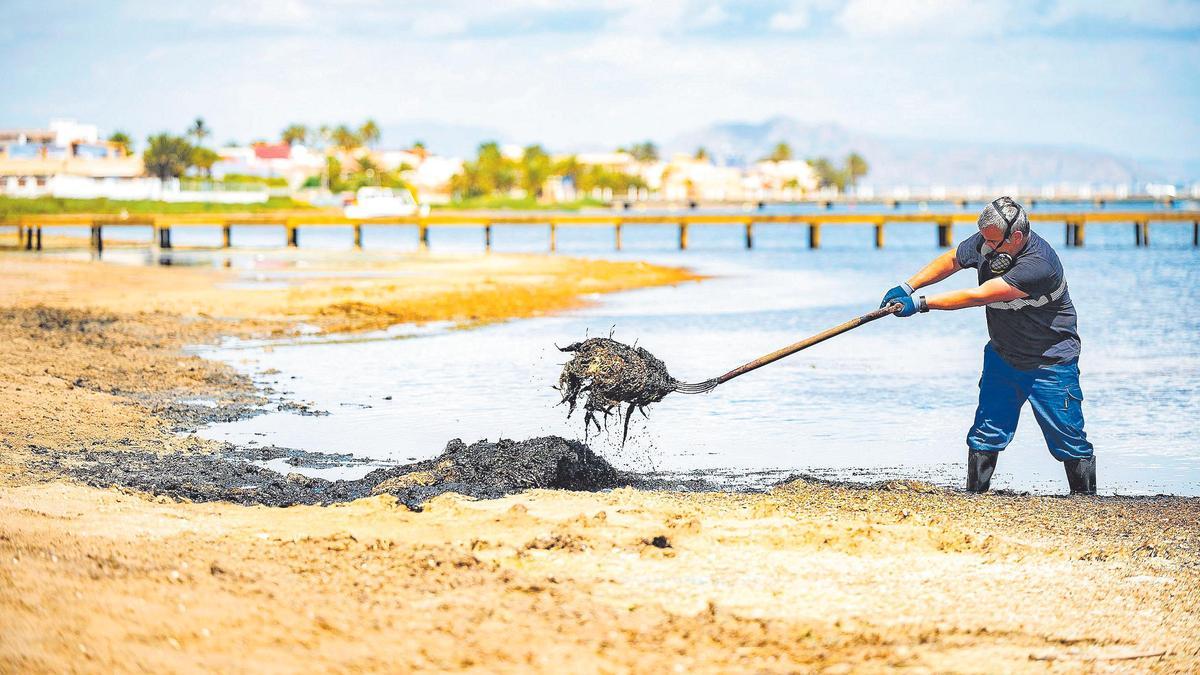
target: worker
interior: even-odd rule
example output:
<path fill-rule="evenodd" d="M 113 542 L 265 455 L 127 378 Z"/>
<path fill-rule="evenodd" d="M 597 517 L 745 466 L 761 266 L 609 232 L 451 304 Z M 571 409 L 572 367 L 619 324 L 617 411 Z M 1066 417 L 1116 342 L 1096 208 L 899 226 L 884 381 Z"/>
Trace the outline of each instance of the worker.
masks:
<path fill-rule="evenodd" d="M 1007 195 L 988 203 L 978 218 L 978 231 L 952 250 L 940 255 L 916 274 L 886 293 L 880 306 L 899 303 L 898 318 L 935 310 L 955 310 L 984 305 L 990 342 L 985 346 L 978 404 L 973 425 L 967 435 L 967 490 L 978 493 L 987 492 L 999 455 L 1014 438 L 1022 405 L 1028 400 L 1051 454 L 1064 465 L 1071 494 L 1096 494 L 1094 447 L 1085 436 L 1078 362 L 1081 344 L 1077 329 L 1077 317 L 1060 259 L 1048 242 L 1031 230 L 1025 209 Z M 913 296 L 915 291 L 943 280 L 966 267 L 978 269 L 978 287 L 924 296 Z"/>

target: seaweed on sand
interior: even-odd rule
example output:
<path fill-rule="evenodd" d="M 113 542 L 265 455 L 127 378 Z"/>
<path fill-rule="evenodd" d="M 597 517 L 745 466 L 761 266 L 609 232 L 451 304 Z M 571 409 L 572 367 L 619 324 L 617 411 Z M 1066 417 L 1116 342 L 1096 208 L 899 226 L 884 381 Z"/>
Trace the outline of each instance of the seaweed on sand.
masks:
<path fill-rule="evenodd" d="M 552 436 L 516 441 L 501 439 L 495 442 L 481 441 L 468 445 L 456 438 L 448 443 L 440 456 L 404 465 L 376 469 L 360 479 L 331 481 L 295 473 L 284 475 L 259 465 L 264 459 L 293 456 L 302 465 L 331 456 L 276 448 L 240 449 L 226 443 L 220 452 L 159 453 L 139 450 L 59 451 L 40 447 L 35 467 L 71 476 L 96 487 L 118 486 L 195 502 L 226 501 L 247 505 L 288 506 L 300 504 L 332 504 L 385 493 L 393 495 L 412 511 L 420 511 L 424 502 L 447 491 L 487 500 L 533 488 L 592 491 L 617 487 L 629 481 L 583 443 Z M 332 459 L 346 461 L 349 457 L 343 455 Z"/>
<path fill-rule="evenodd" d="M 598 417 L 602 417 L 607 425 L 608 415 L 621 413 L 621 404 L 629 404 L 624 413 L 622 444 L 627 439 L 630 418 L 635 408 L 645 416 L 645 406 L 660 401 L 675 389 L 677 384 L 662 361 L 643 348 L 626 345 L 609 338 L 590 338 L 559 349 L 574 354 L 563 368 L 557 389 L 562 393 L 562 401 L 569 405 L 568 418 L 575 411 L 580 395 L 585 397 L 583 402 L 585 430 L 593 423 L 598 431 L 601 427 Z"/>

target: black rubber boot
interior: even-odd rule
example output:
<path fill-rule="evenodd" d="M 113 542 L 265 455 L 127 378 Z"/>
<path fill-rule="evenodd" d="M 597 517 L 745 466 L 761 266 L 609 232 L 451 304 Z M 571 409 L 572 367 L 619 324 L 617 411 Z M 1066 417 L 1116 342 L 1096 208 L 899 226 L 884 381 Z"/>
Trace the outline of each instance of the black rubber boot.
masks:
<path fill-rule="evenodd" d="M 1071 494 L 1096 495 L 1096 467 L 1095 456 L 1077 460 L 1067 460 L 1063 462 L 1069 485 Z"/>
<path fill-rule="evenodd" d="M 993 473 L 995 469 L 999 453 L 974 450 L 969 450 L 967 466 L 967 491 L 977 493 L 983 493 L 988 491 Z"/>

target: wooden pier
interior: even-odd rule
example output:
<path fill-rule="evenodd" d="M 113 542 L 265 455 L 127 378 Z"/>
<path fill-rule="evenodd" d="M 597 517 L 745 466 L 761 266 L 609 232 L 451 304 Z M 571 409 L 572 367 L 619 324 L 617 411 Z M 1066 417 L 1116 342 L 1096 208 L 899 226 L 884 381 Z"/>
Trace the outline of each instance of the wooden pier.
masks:
<path fill-rule="evenodd" d="M 339 213 L 289 212 L 281 213 L 227 214 L 110 215 L 86 214 L 24 216 L 15 221 L 0 222 L 0 226 L 16 227 L 18 249 L 42 250 L 44 229 L 63 227 L 90 228 L 90 247 L 99 253 L 104 249 L 104 227 L 138 225 L 152 228 L 151 245 L 161 249 L 173 249 L 172 231 L 181 228 L 216 228 L 221 232 L 221 248 L 234 248 L 234 227 L 283 227 L 283 245 L 298 247 L 302 228 L 352 227 L 354 247 L 363 249 L 363 227 L 415 226 L 418 249 L 429 248 L 429 231 L 434 228 L 469 227 L 481 229 L 483 248 L 492 250 L 494 226 L 548 227 L 550 251 L 557 250 L 558 230 L 565 227 L 612 227 L 615 250 L 621 250 L 623 229 L 634 226 L 670 226 L 678 229 L 678 249 L 687 250 L 691 228 L 734 225 L 744 228 L 744 246 L 753 249 L 757 225 L 783 224 L 806 228 L 808 248 L 820 249 L 822 227 L 870 227 L 875 248 L 884 248 L 886 225 L 913 227 L 932 224 L 937 246 L 945 248 L 953 246 L 953 228 L 956 223 L 976 223 L 977 216 L 972 213 L 819 213 L 815 214 L 701 213 L 640 214 L 627 212 L 592 214 L 541 212 L 446 212 L 429 215 L 380 218 L 348 218 Z M 1151 222 L 1192 222 L 1193 246 L 1200 246 L 1200 211 L 1136 211 L 1122 212 L 1106 210 L 1074 213 L 1029 213 L 1029 218 L 1044 235 L 1050 230 L 1041 223 L 1063 223 L 1066 246 L 1084 247 L 1088 225 L 1133 225 L 1135 246 L 1149 246 Z"/>

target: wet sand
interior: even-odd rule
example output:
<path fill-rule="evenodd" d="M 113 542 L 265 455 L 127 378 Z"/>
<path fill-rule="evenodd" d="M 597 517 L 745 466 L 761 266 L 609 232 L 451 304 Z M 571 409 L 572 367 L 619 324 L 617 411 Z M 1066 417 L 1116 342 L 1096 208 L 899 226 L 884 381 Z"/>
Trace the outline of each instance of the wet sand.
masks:
<path fill-rule="evenodd" d="M 182 347 L 220 337 L 291 336 L 301 323 L 326 331 L 370 330 L 405 321 L 448 320 L 467 325 L 566 309 L 586 294 L 689 280 L 688 273 L 646 265 L 573 261 L 549 256 L 418 256 L 368 263 L 380 277 L 340 277 L 331 261 L 325 275 L 282 289 L 229 292 L 229 271 L 124 267 L 0 254 L 0 651 L 0 672 L 123 671 L 439 670 L 592 672 L 663 671 L 876 671 L 899 667 L 936 672 L 1146 671 L 1185 672 L 1200 670 L 1200 500 L 1179 498 L 1065 498 L 966 494 L 903 481 L 865 488 L 796 480 L 763 494 L 691 493 L 620 488 L 596 493 L 537 489 L 493 500 L 437 495 L 416 513 L 386 493 L 328 506 L 275 507 L 186 501 L 125 488 L 95 488 L 67 475 L 67 467 L 102 456 L 204 458 L 220 455 L 220 444 L 177 433 L 218 416 L 242 414 L 270 397 L 224 366 L 183 354 Z"/>

